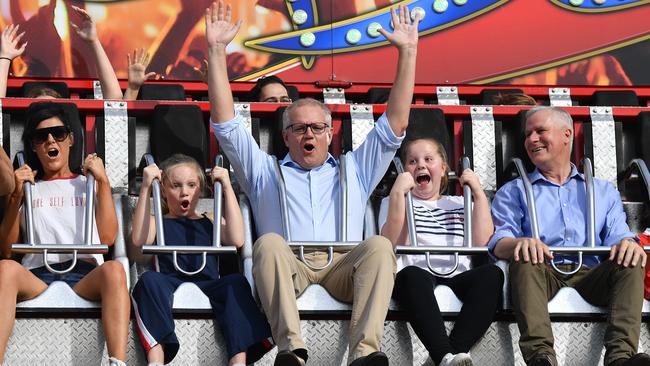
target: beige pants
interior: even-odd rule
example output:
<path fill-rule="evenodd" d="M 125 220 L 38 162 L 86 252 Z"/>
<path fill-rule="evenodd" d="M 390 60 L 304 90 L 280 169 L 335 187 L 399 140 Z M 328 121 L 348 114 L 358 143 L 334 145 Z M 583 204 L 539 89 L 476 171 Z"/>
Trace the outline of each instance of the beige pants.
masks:
<path fill-rule="evenodd" d="M 396 268 L 396 260 L 391 244 L 386 238 L 379 236 L 370 237 L 347 254 L 336 254 L 333 263 L 323 270 L 313 271 L 296 258 L 283 237 L 271 232 L 259 238 L 254 245 L 253 258 L 253 273 L 260 300 L 271 326 L 273 337 L 280 350 L 292 350 L 306 347 L 300 333 L 300 325 L 296 299 L 310 284 L 320 284 L 335 298 L 344 302 L 353 303 L 350 325 L 349 361 L 351 361 L 379 350 L 383 333 L 383 327 L 394 283 Z M 327 260 L 327 254 L 322 252 L 305 254 L 305 259 L 313 266 L 323 266 Z"/>

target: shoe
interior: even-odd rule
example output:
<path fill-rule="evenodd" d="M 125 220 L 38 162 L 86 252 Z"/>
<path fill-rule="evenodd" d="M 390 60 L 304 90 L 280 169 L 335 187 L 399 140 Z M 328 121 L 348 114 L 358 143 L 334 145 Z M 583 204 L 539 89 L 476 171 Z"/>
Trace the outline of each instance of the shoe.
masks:
<path fill-rule="evenodd" d="M 639 353 L 627 359 L 620 359 L 615 361 L 610 364 L 610 366 L 650 366 L 650 356 L 645 353 Z"/>
<path fill-rule="evenodd" d="M 383 352 L 377 351 L 365 356 L 358 358 L 352 362 L 349 366 L 389 366 L 388 358 Z"/>
<path fill-rule="evenodd" d="M 542 354 L 538 354 L 533 357 L 528 365 L 531 366 L 554 366 L 554 364 L 551 359 L 549 355 L 545 353 L 540 353 Z"/>
<path fill-rule="evenodd" d="M 440 362 L 437 366 L 474 366 L 470 355 L 466 353 L 461 353 L 455 354 L 447 353 Z"/>
<path fill-rule="evenodd" d="M 305 361 L 293 352 L 289 350 L 285 350 L 283 351 L 279 351 L 275 359 L 274 366 L 305 366 Z"/>

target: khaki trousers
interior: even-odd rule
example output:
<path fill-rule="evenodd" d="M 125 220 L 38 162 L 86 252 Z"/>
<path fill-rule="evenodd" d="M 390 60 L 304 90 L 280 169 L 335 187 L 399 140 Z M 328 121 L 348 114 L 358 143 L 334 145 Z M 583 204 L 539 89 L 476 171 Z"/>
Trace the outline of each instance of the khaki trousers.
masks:
<path fill-rule="evenodd" d="M 524 359 L 527 363 L 538 353 L 546 353 L 552 358 L 553 364 L 557 365 L 556 355 L 553 346 L 553 337 L 547 303 L 563 287 L 567 286 L 575 288 L 587 302 L 597 306 L 607 307 L 609 312 L 604 340 L 606 351 L 603 364 L 608 365 L 616 360 L 628 358 L 636 354 L 639 340 L 643 292 L 644 267 L 639 266 L 627 268 L 607 260 L 592 269 L 582 267 L 579 272 L 572 276 L 561 275 L 546 264 L 535 264 L 511 261 L 510 266 L 511 300 L 521 336 L 519 343 Z M 571 267 L 558 265 L 559 268 L 566 271 Z"/>
<path fill-rule="evenodd" d="M 396 269 L 396 260 L 391 243 L 384 237 L 374 236 L 361 243 L 347 254 L 335 254 L 335 258 L 330 266 L 320 271 L 313 271 L 298 259 L 292 252 L 284 238 L 274 233 L 268 233 L 259 238 L 254 245 L 253 256 L 253 273 L 257 290 L 261 303 L 270 323 L 274 339 L 280 350 L 293 350 L 306 347 L 300 333 L 300 325 L 296 299 L 310 284 L 321 284 L 336 300 L 353 304 L 350 325 L 349 362 L 379 350 L 383 333 L 384 322 L 393 288 Z M 327 254 L 322 252 L 305 254 L 305 258 L 312 266 L 323 266 L 327 260 Z"/>

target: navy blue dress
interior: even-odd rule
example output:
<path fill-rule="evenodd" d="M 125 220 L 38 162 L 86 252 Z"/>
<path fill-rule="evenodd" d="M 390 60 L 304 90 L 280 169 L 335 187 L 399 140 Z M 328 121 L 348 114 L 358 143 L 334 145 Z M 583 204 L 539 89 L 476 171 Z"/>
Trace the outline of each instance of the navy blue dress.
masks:
<path fill-rule="evenodd" d="M 184 282 L 193 282 L 209 297 L 215 319 L 223 334 L 229 359 L 238 353 L 248 351 L 247 363 L 253 362 L 272 347 L 271 334 L 267 319 L 260 311 L 252 296 L 252 289 L 242 274 L 232 274 L 219 278 L 218 261 L 217 256 L 208 256 L 206 266 L 198 275 L 186 276 L 174 270 L 171 254 L 156 256 L 158 272 L 150 271 L 143 274 L 134 287 L 132 297 L 138 333 L 146 352 L 158 344 L 163 346 L 165 357 L 165 364 L 171 362 L 177 353 L 180 345 L 175 333 L 172 309 L 174 291 Z M 213 223 L 204 215 L 201 219 L 178 218 L 174 219 L 164 219 L 164 230 L 167 245 L 186 245 L 209 246 L 212 242 Z M 178 255 L 178 265 L 187 272 L 198 270 L 201 263 L 201 255 Z"/>

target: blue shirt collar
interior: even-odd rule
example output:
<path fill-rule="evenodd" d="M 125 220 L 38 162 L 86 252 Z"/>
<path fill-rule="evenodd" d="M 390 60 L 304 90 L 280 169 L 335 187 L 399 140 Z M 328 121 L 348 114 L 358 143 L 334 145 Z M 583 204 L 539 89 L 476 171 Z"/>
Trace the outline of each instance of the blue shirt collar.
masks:
<path fill-rule="evenodd" d="M 297 163 L 292 159 L 289 153 L 287 153 L 285 157 L 280 163 L 280 165 L 290 167 L 307 171 L 308 169 L 304 169 Z M 324 164 L 319 167 L 313 169 L 319 169 L 323 167 L 324 165 L 328 164 L 332 167 L 337 167 L 338 163 L 336 159 L 329 153 L 328 152 L 328 156 Z"/>
<path fill-rule="evenodd" d="M 532 184 L 536 183 L 537 181 L 542 180 L 554 185 L 558 185 L 557 183 L 549 181 L 547 178 L 546 179 L 536 167 L 535 169 L 530 175 L 529 173 L 529 178 Z M 578 172 L 577 168 L 573 163 L 569 163 L 571 164 L 571 171 L 569 175 L 569 179 L 567 179 L 567 183 L 570 179 L 577 178 L 583 180 L 584 180 L 584 176 L 582 173 Z"/>

